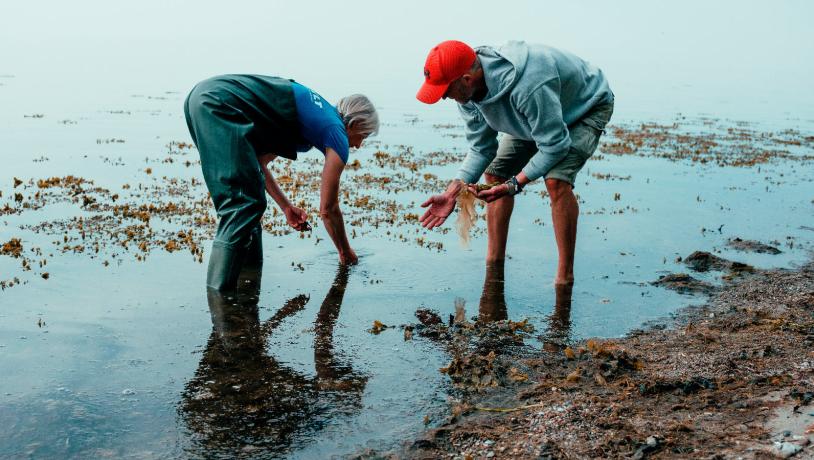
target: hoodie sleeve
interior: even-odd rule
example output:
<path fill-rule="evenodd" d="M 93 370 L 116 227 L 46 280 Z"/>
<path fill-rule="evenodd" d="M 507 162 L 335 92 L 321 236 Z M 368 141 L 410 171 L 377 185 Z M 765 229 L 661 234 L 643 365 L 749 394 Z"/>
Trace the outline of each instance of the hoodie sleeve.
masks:
<path fill-rule="evenodd" d="M 495 158 L 498 144 L 497 139 L 497 132 L 487 124 L 479 110 L 470 104 L 459 105 L 459 110 L 465 123 L 465 132 L 470 149 L 457 174 L 456 178 L 468 183 L 473 183 L 477 181 L 491 162 Z"/>
<path fill-rule="evenodd" d="M 524 115 L 530 127 L 531 135 L 539 150 L 522 170 L 531 181 L 543 176 L 568 153 L 571 143 L 568 128 L 563 119 L 563 115 L 559 97 L 560 91 L 560 78 L 553 78 L 542 83 L 531 91 L 526 100 L 518 104 L 517 110 Z"/>

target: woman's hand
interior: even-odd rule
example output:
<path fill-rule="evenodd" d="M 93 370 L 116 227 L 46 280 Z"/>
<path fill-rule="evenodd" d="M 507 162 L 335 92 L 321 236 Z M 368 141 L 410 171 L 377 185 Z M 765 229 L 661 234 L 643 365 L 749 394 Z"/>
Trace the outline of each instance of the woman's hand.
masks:
<path fill-rule="evenodd" d="M 292 205 L 283 209 L 288 225 L 299 231 L 306 231 L 311 229 L 311 226 L 307 223 L 308 216 L 305 211 Z"/>
<path fill-rule="evenodd" d="M 339 253 L 339 259 L 341 264 L 346 265 L 354 265 L 358 263 L 358 257 L 353 249 L 349 248 L 348 249 Z"/>

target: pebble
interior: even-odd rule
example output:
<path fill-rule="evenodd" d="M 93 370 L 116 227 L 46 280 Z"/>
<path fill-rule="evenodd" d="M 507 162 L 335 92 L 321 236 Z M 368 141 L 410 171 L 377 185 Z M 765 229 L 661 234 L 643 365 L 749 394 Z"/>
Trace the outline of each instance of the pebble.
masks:
<path fill-rule="evenodd" d="M 802 446 L 793 443 L 787 442 L 774 442 L 774 454 L 780 458 L 788 458 L 798 453 L 802 450 Z"/>
<path fill-rule="evenodd" d="M 491 458 L 494 457 L 495 453 L 492 451 L 488 451 L 486 455 L 487 458 Z"/>
<path fill-rule="evenodd" d="M 136 391 L 132 389 L 128 388 L 126 389 L 125 389 L 120 393 L 123 395 L 132 395 L 136 394 Z"/>
<path fill-rule="evenodd" d="M 796 435 L 791 437 L 791 442 L 801 446 L 808 446 L 811 442 L 811 440 L 806 436 Z"/>
<path fill-rule="evenodd" d="M 483 443 L 485 446 L 490 447 L 495 444 L 493 440 L 485 440 Z"/>

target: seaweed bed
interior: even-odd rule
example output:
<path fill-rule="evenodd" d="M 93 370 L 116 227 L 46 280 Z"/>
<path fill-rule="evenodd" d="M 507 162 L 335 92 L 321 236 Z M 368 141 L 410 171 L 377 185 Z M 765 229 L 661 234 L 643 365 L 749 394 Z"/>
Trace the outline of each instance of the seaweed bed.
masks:
<path fill-rule="evenodd" d="M 19 273 L 4 273 L 0 285 L 2 289 L 29 281 L 28 271 L 46 280 L 55 274 L 46 270 L 47 261 L 57 253 L 77 253 L 100 259 L 104 265 L 143 260 L 154 250 L 188 252 L 197 262 L 203 262 L 205 245 L 214 232 L 216 217 L 204 185 L 198 174 L 189 175 L 189 168 L 198 168 L 194 144 L 174 140 L 165 146 L 167 150 L 145 159 L 145 167 L 138 169 L 139 181 L 123 183 L 115 189 L 96 186 L 94 179 L 72 176 L 21 179 L 14 176 L 11 190 L 0 190 L 0 216 L 19 216 L 35 220 L 18 226 L 21 233 L 4 242 L 1 254 L 21 259 Z M 368 235 L 438 251 L 446 250 L 442 242 L 419 227 L 415 192 L 425 195 L 443 190 L 447 180 L 429 171 L 436 167 L 460 162 L 460 154 L 445 151 L 417 152 L 410 146 L 384 144 L 374 140 L 366 144 L 376 150 L 370 158 L 353 160 L 346 166 L 342 202 L 346 221 L 354 238 Z M 723 167 L 755 167 L 772 162 L 791 161 L 804 166 L 813 160 L 814 136 L 790 129 L 776 132 L 751 129 L 747 123 L 734 123 L 706 118 L 689 120 L 681 116 L 672 124 L 644 123 L 612 126 L 597 155 L 636 155 L 717 165 Z M 313 157 L 294 162 L 277 161 L 272 163 L 273 174 L 293 203 L 307 211 L 314 228 L 319 228 L 317 205 L 321 159 Z M 264 221 L 265 231 L 273 236 L 292 232 L 275 206 L 271 208 Z M 44 234 L 51 238 L 50 248 L 29 244 L 26 232 Z M 72 205 L 70 213 L 61 212 L 57 217 L 37 213 L 60 204 Z M 605 181 L 629 180 L 630 176 L 618 176 L 594 172 L 591 177 Z M 433 125 L 442 133 L 459 131 L 461 127 L 453 125 Z M 318 243 L 324 239 L 309 231 L 301 235 Z M 104 162 L 127 168 L 123 161 L 102 157 Z M 97 143 L 122 143 L 122 139 L 97 139 Z M 626 206 L 612 213 L 636 212 L 634 208 Z M 437 230 L 443 234 L 451 231 L 448 225 Z M 730 245 L 737 248 L 740 243 L 734 240 Z M 605 210 L 587 211 L 595 215 Z M 486 232 L 476 226 L 473 232 Z M 613 200 L 621 201 L 618 192 Z M 539 194 L 545 201 L 546 191 Z"/>

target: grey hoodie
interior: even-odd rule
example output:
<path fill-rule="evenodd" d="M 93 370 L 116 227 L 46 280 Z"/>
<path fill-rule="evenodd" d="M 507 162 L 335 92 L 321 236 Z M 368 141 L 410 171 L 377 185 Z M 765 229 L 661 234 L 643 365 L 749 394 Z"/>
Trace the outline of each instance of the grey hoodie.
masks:
<path fill-rule="evenodd" d="M 476 182 L 497 154 L 497 132 L 507 133 L 517 138 L 534 141 L 539 149 L 522 171 L 532 180 L 542 177 L 567 154 L 571 143 L 568 126 L 581 118 L 594 106 L 612 101 L 614 96 L 601 70 L 572 54 L 548 46 L 512 41 L 498 49 L 486 46 L 474 49 L 483 68 L 485 81 L 488 91 L 483 100 L 458 106 L 466 125 L 466 137 L 471 147 L 456 177 L 468 183 Z"/>

